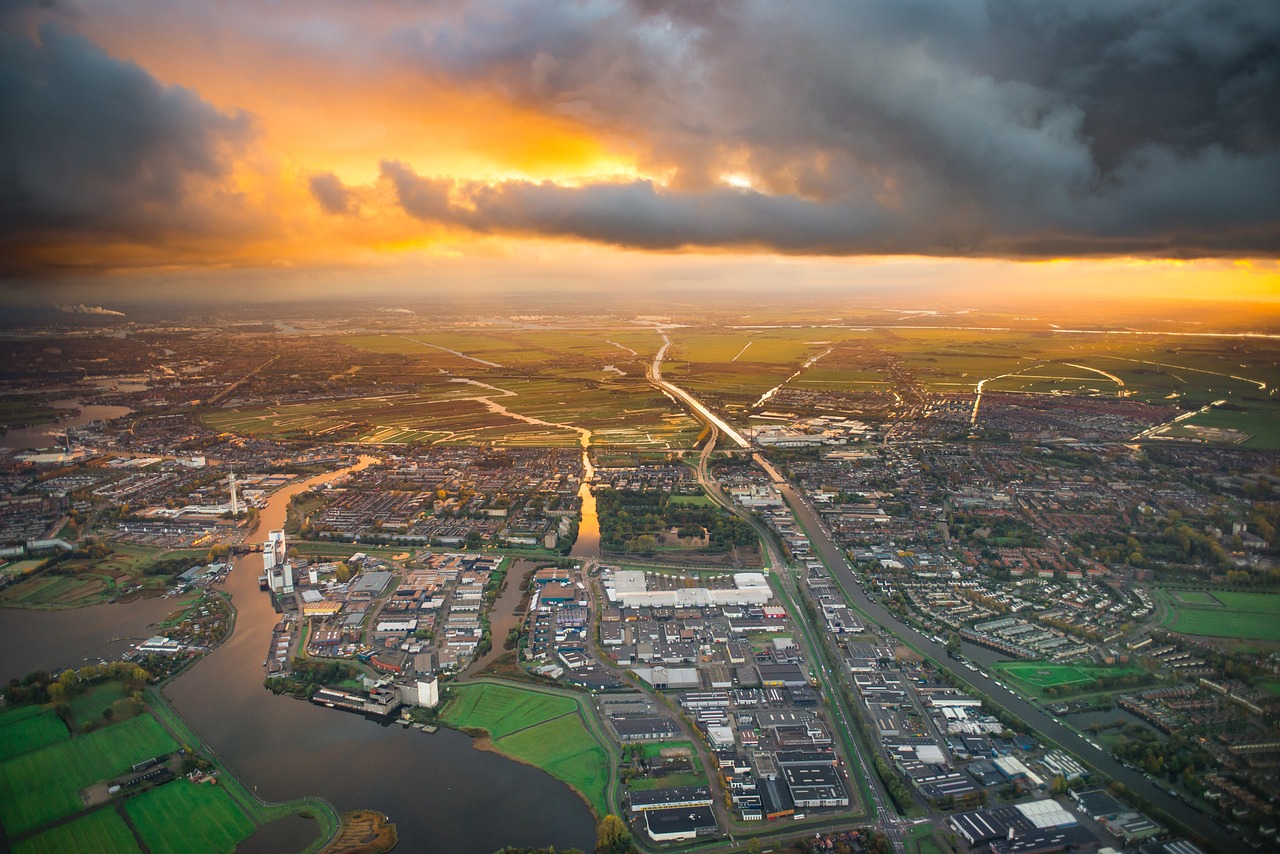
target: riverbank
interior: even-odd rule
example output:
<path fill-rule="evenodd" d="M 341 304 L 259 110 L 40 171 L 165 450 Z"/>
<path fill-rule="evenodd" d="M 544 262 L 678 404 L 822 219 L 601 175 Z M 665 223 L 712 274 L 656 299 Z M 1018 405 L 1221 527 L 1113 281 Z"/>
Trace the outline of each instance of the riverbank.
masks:
<path fill-rule="evenodd" d="M 505 683 L 486 679 L 452 686 L 438 716 L 439 723 L 471 735 L 475 749 L 495 752 L 521 763 L 540 769 L 568 786 L 588 804 L 597 820 L 610 812 L 608 795 L 616 786 L 617 759 L 610 746 L 588 722 L 592 713 L 583 697 L 568 691 Z"/>
<path fill-rule="evenodd" d="M 226 769 L 164 701 L 155 688 L 142 688 L 149 675 L 137 665 L 122 662 L 72 671 L 55 681 L 41 675 L 25 686 L 28 699 L 49 697 L 49 702 L 16 706 L 0 713 L 0 820 L 3 824 L 3 847 L 17 851 L 152 851 L 169 850 L 230 852 L 271 822 L 299 815 L 312 820 L 309 852 L 318 851 L 336 835 L 339 816 L 324 800 L 309 798 L 273 805 L 256 798 Z"/>

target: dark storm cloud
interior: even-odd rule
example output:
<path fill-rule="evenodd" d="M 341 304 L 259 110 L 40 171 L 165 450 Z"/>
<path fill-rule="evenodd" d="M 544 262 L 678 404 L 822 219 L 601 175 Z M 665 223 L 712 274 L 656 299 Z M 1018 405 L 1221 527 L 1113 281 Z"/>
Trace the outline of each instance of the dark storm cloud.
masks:
<path fill-rule="evenodd" d="M 30 34 L 8 20 L 0 32 L 0 100 L 4 113 L 0 131 L 0 245 L 26 247 L 43 241 L 125 239 L 157 244 L 167 235 L 216 231 L 219 208 L 233 202 L 222 192 L 221 181 L 228 175 L 230 154 L 244 144 L 250 128 L 245 115 L 225 115 L 185 88 L 163 86 L 138 65 L 109 56 L 90 41 L 47 22 Z"/>
<path fill-rule="evenodd" d="M 977 2 L 898 0 L 804 4 L 763 2 L 686 4 L 641 0 L 621 2 L 479 4 L 398 28 L 388 38 L 396 53 L 427 73 L 465 82 L 575 121 L 635 152 L 642 166 L 673 176 L 667 190 L 642 183 L 573 187 L 510 183 L 464 190 L 475 210 L 447 206 L 438 181 L 404 206 L 419 218 L 450 220 L 480 230 L 506 229 L 640 246 L 754 244 L 786 251 L 1053 254 L 1060 252 L 1202 255 L 1280 252 L 1280 3 L 1203 0 L 1101 0 Z M 725 189 L 725 173 L 750 173 L 758 194 Z M 407 178 L 402 164 L 392 178 L 404 203 Z"/>
<path fill-rule="evenodd" d="M 356 205 L 351 193 L 333 172 L 323 172 L 311 176 L 307 184 L 312 195 L 326 212 L 336 214 L 350 214 L 355 212 Z"/>

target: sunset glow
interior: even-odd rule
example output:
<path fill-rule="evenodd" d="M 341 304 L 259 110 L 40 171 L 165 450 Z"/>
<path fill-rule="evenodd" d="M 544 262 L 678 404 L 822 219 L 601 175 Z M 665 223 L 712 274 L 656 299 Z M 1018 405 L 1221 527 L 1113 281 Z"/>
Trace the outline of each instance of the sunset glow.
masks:
<path fill-rule="evenodd" d="M 8 142 L 20 181 L 5 229 L 8 288 L 21 300 L 67 284 L 126 294 L 147 276 L 242 271 L 257 292 L 282 285 L 282 271 L 343 272 L 354 285 L 382 286 L 404 279 L 428 258 L 448 281 L 490 273 L 493 258 L 510 257 L 514 281 L 531 244 L 546 270 L 570 268 L 584 251 L 602 266 L 634 267 L 637 254 L 679 255 L 707 275 L 740 276 L 728 259 L 787 258 L 786 268 L 847 277 L 852 291 L 865 270 L 898 270 L 895 257 L 933 258 L 912 265 L 946 291 L 950 274 L 989 279 L 993 287 L 1142 293 L 1164 297 L 1275 301 L 1280 158 L 1275 128 L 1251 107 L 1268 102 L 1265 83 L 1224 69 L 1206 42 L 1181 60 L 1162 50 L 1188 36 L 1181 22 L 1157 15 L 1142 26 L 1118 13 L 1099 22 L 1099 58 L 1115 76 L 1109 88 L 1070 77 L 1081 58 L 1053 57 L 1080 22 L 936 9 L 908 35 L 889 4 L 786 21 L 768 4 L 745 4 L 730 15 L 618 2 L 541 6 L 278 4 L 86 3 L 4 13 L 5 65 L 24 92 L 19 120 L 47 123 Z M 1154 71 L 1174 69 L 1221 91 L 1217 131 L 1206 114 L 1192 130 L 1131 122 Z M 1240 20 L 1214 24 L 1249 35 L 1233 46 L 1243 55 L 1276 24 L 1242 9 Z M 95 159 L 46 137 L 57 129 L 102 144 Z M 1015 34 L 1037 31 L 1047 55 L 1033 58 L 1013 49 Z M 1106 102 L 1122 90 L 1138 100 Z M 76 175 L 58 169 L 70 157 Z"/>

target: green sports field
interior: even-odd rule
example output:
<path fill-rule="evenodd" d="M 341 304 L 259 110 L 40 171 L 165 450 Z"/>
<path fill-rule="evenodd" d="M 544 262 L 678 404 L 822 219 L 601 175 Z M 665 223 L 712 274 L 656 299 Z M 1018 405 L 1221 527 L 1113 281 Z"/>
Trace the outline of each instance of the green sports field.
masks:
<path fill-rule="evenodd" d="M 254 825 L 221 786 L 210 784 L 194 784 L 185 779 L 180 779 L 150 790 L 126 803 L 126 811 L 143 841 L 153 854 L 217 854 L 234 851 L 237 845 L 254 831 Z M 204 828 L 198 836 L 190 833 L 191 826 Z"/>
<path fill-rule="evenodd" d="M 1211 593 L 1195 591 L 1173 591 L 1161 589 L 1157 593 L 1170 609 L 1162 625 L 1174 631 L 1191 635 L 1253 641 L 1280 642 L 1280 595 L 1274 594 L 1231 591 L 1215 591 Z"/>
<path fill-rule="evenodd" d="M 157 755 L 174 751 L 179 747 L 152 716 L 143 715 L 71 740 L 62 741 L 19 755 L 0 764 L 0 820 L 10 836 L 30 830 L 76 812 L 85 806 L 78 792 L 87 786 L 128 770 L 134 764 Z"/>
<path fill-rule="evenodd" d="M 14 844 L 11 850 L 15 854 L 130 854 L 141 851 L 132 832 L 124 820 L 114 808 L 108 806 L 66 824 L 61 825 Z"/>
<path fill-rule="evenodd" d="M 995 663 L 992 668 L 1039 696 L 1047 689 L 1076 686 L 1080 688 L 1088 688 L 1096 679 L 1103 677 L 1146 676 L 1148 672 L 1137 666 L 1104 666 L 1081 664 L 1064 664 L 1041 661 L 1008 661 Z"/>
<path fill-rule="evenodd" d="M 581 707 L 574 699 L 520 688 L 486 683 L 454 687 L 452 697 L 441 714 L 441 721 L 451 726 L 487 730 L 496 751 L 539 768 L 571 786 L 585 798 L 598 816 L 608 813 L 606 791 L 609 781 L 609 761 L 605 750 L 583 721 Z"/>

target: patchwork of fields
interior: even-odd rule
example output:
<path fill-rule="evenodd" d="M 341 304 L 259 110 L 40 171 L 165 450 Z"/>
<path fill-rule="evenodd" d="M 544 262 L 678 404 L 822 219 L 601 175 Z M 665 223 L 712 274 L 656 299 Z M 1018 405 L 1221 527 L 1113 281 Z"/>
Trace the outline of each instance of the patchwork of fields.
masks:
<path fill-rule="evenodd" d="M 1181 422 L 1170 435 L 1241 443 L 1245 447 L 1280 448 L 1280 406 L 1266 387 L 1280 357 L 1280 346 L 1273 342 L 1034 332 L 1005 329 L 911 328 L 909 317 L 903 326 L 766 328 L 687 327 L 667 330 L 672 343 L 663 367 L 664 376 L 733 415 L 752 408 L 775 386 L 807 391 L 888 392 L 905 387 L 942 394 L 972 394 L 983 379 L 989 391 L 1122 397 L 1170 407 L 1224 400 L 1228 404 Z M 336 341 L 348 349 L 357 372 L 361 352 L 403 358 L 405 365 L 370 367 L 380 381 L 397 383 L 396 394 L 207 411 L 202 419 L 215 429 L 252 435 L 329 437 L 381 444 L 491 442 L 512 445 L 572 446 L 579 439 L 573 430 L 523 422 L 520 416 L 593 431 L 595 445 L 661 449 L 691 447 L 699 432 L 698 423 L 646 382 L 645 370 L 662 341 L 653 330 L 611 326 L 594 329 L 427 328 L 402 334 L 340 336 Z M 1205 427 L 1235 432 L 1204 434 Z"/>

